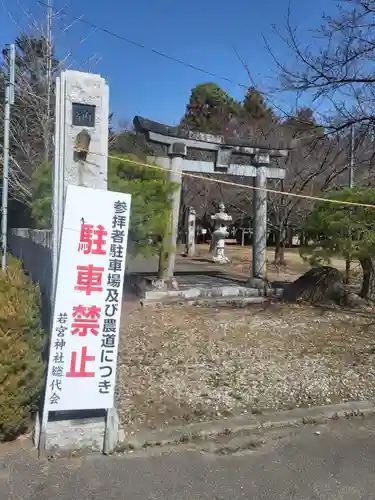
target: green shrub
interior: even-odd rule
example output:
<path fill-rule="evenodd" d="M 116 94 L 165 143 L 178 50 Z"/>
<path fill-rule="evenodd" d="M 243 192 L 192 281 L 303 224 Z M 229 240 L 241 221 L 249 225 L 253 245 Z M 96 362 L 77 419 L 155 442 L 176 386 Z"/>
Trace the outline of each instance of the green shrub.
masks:
<path fill-rule="evenodd" d="M 41 326 L 40 303 L 40 297 L 39 290 L 24 273 L 20 262 L 9 256 L 6 274 L 0 270 L 0 441 L 12 439 L 22 432 L 28 427 L 32 413 L 36 411 L 44 379 L 44 366 L 41 355 L 45 339 L 45 334 Z"/>
<path fill-rule="evenodd" d="M 130 224 L 129 241 L 127 252 L 133 256 L 140 255 L 148 257 L 161 251 L 168 252 L 167 247 L 161 245 L 161 241 L 169 229 L 169 224 L 171 209 L 171 199 L 177 185 L 170 182 L 168 171 L 159 170 L 146 166 L 135 157 L 121 155 L 114 153 L 113 157 L 109 158 L 108 165 L 108 189 L 112 191 L 128 193 L 132 195 Z M 52 212 L 51 208 L 52 192 L 52 173 L 50 164 L 43 163 L 34 172 L 31 179 L 32 203 L 32 216 L 35 227 L 39 229 L 47 229 L 52 227 Z M 150 245 L 150 238 L 155 243 Z"/>

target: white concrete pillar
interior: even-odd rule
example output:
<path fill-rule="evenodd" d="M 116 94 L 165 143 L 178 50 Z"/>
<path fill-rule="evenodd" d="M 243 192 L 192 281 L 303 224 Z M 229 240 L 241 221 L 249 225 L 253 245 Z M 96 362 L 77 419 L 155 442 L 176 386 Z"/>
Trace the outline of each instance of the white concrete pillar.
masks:
<path fill-rule="evenodd" d="M 55 156 L 53 172 L 53 245 L 52 254 L 53 270 L 52 301 L 54 292 L 55 280 L 57 270 L 58 248 L 62 227 L 63 210 L 66 186 L 69 184 L 89 187 L 97 189 L 107 189 L 108 137 L 109 113 L 109 89 L 104 79 L 98 75 L 69 70 L 64 70 L 57 79 L 56 87 Z M 75 153 L 77 135 L 84 130 L 90 135 L 90 142 L 87 155 L 84 159 Z"/>
<path fill-rule="evenodd" d="M 180 209 L 181 189 L 183 162 L 187 149 L 185 143 L 175 143 L 170 146 L 169 152 L 170 160 L 170 181 L 177 185 L 177 188 L 174 192 L 172 202 L 171 227 L 171 233 L 169 241 L 167 269 L 167 279 L 169 280 L 173 278 L 176 258 L 176 249 L 178 233 L 179 217 Z"/>
<path fill-rule="evenodd" d="M 107 181 L 109 110 L 109 89 L 104 79 L 98 75 L 68 70 L 62 73 L 65 79 L 65 116 L 66 116 L 64 133 L 65 137 L 64 144 L 64 187 L 69 184 L 101 189 L 107 189 Z M 88 155 L 84 161 L 79 161 L 74 153 L 74 148 L 77 134 L 83 130 L 87 130 L 91 138 Z"/>
<path fill-rule="evenodd" d="M 269 163 L 269 154 L 257 154 L 254 162 L 257 164 L 257 175 L 255 179 L 254 202 L 254 216 L 253 247 L 252 270 L 253 278 L 265 280 L 267 276 L 267 271 L 266 267 L 267 263 L 267 194 L 266 190 L 267 184 L 267 167 Z"/>

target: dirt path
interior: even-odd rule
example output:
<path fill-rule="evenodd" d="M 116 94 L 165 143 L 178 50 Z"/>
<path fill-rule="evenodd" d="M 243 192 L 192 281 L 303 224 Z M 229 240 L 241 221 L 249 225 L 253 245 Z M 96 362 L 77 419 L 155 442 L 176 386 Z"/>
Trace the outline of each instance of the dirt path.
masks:
<path fill-rule="evenodd" d="M 267 255 L 268 265 L 267 263 L 268 279 L 271 281 L 284 281 L 288 282 L 293 281 L 310 269 L 310 265 L 301 258 L 298 249 L 285 249 L 285 254 L 286 266 L 277 266 L 273 264 L 274 258 L 274 247 L 267 249 Z M 231 264 L 220 266 L 222 270 L 239 274 L 244 277 L 250 277 L 252 260 L 252 247 L 247 247 L 235 246 L 227 245 L 225 251 L 231 262 Z M 211 261 L 212 257 L 208 250 L 208 245 L 197 245 L 196 256 L 190 261 L 197 262 L 203 262 Z M 334 256 L 331 260 L 330 265 L 337 268 L 342 271 L 345 271 L 345 260 Z M 352 265 L 353 276 L 358 277 L 360 273 L 360 268 L 359 263 L 355 262 Z"/>

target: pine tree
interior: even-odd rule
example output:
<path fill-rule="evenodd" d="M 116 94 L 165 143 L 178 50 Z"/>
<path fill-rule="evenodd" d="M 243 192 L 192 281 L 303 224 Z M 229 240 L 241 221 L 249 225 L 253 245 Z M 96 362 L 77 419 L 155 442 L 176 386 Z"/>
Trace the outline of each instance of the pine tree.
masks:
<path fill-rule="evenodd" d="M 349 261 L 359 260 L 363 271 L 363 280 L 361 292 L 362 297 L 373 300 L 375 299 L 375 251 L 375 225 L 374 220 L 375 208 L 336 203 L 332 203 L 328 202 L 318 202 L 306 222 L 304 230 L 309 239 L 314 243 L 301 249 L 301 255 L 312 263 L 329 262 L 332 256 L 341 256 Z M 375 189 L 358 187 L 354 189 L 345 188 L 328 194 L 327 198 L 373 206 L 375 198 Z"/>
<path fill-rule="evenodd" d="M 253 87 L 248 89 L 246 94 L 242 105 L 244 113 L 246 119 L 256 120 L 260 120 L 268 118 L 270 119 L 273 117 L 273 113 L 271 109 L 267 106 L 265 100 L 263 96 L 258 90 Z"/>
<path fill-rule="evenodd" d="M 224 133 L 232 117 L 241 115 L 241 104 L 230 96 L 215 83 L 206 83 L 198 85 L 192 89 L 190 99 L 184 116 L 181 123 L 182 127 L 192 130 L 205 133 L 218 134 Z"/>

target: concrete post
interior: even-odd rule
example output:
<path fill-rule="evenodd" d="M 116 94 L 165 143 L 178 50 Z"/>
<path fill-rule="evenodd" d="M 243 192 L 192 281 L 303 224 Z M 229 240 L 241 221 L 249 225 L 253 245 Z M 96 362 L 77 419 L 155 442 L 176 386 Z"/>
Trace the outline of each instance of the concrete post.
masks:
<path fill-rule="evenodd" d="M 60 72 L 56 85 L 55 154 L 53 176 L 53 253 L 52 302 L 55 288 L 62 225 L 65 193 L 67 185 L 78 185 L 103 190 L 107 189 L 108 124 L 109 116 L 109 89 L 104 79 L 98 75 L 68 70 Z M 119 425 L 115 407 L 101 411 L 73 412 L 57 412 L 53 421 L 48 422 L 48 412 L 43 411 L 41 427 L 38 414 L 34 439 L 36 445 L 43 443 L 42 449 L 57 447 L 64 449 L 71 449 L 77 447 L 100 449 L 106 453 L 113 451 L 118 441 L 119 433 Z M 79 145 L 79 138 L 84 133 L 87 139 L 86 154 L 82 149 L 83 145 Z M 39 444 L 40 431 L 43 433 Z"/>
<path fill-rule="evenodd" d="M 68 185 L 78 185 L 98 189 L 107 189 L 107 171 L 109 108 L 109 89 L 104 79 L 99 75 L 69 70 L 65 70 L 61 75 L 65 80 L 65 122 L 63 131 L 64 137 L 64 188 Z M 76 158 L 75 150 L 77 134 L 85 129 L 90 135 L 89 151 L 85 159 Z"/>
<path fill-rule="evenodd" d="M 109 120 L 109 89 L 104 79 L 99 75 L 69 70 L 61 71 L 56 83 L 55 128 L 55 153 L 53 177 L 53 256 L 52 301 L 57 270 L 59 241 L 61 235 L 66 185 L 79 185 L 96 189 L 107 189 L 108 124 Z M 78 158 L 75 151 L 77 134 L 84 130 L 90 134 L 89 150 L 86 158 Z"/>
<path fill-rule="evenodd" d="M 253 279 L 264 281 L 267 275 L 266 267 L 267 257 L 267 193 L 265 190 L 267 186 L 267 166 L 269 163 L 269 154 L 258 154 L 255 158 L 255 162 L 257 165 L 257 175 L 255 179 L 254 202 L 254 221 L 253 244 L 253 250 L 252 269 Z"/>
<path fill-rule="evenodd" d="M 187 224 L 187 241 L 186 252 L 189 257 L 193 257 L 195 254 L 195 238 L 196 216 L 196 212 L 194 208 L 193 207 L 189 207 L 188 211 Z"/>
<path fill-rule="evenodd" d="M 176 248 L 178 233 L 180 207 L 183 160 L 186 155 L 186 144 L 177 142 L 171 145 L 169 150 L 170 162 L 170 181 L 178 186 L 173 195 L 171 221 L 171 231 L 169 241 L 167 269 L 167 279 L 171 280 L 174 275 L 175 262 L 176 256 Z"/>

